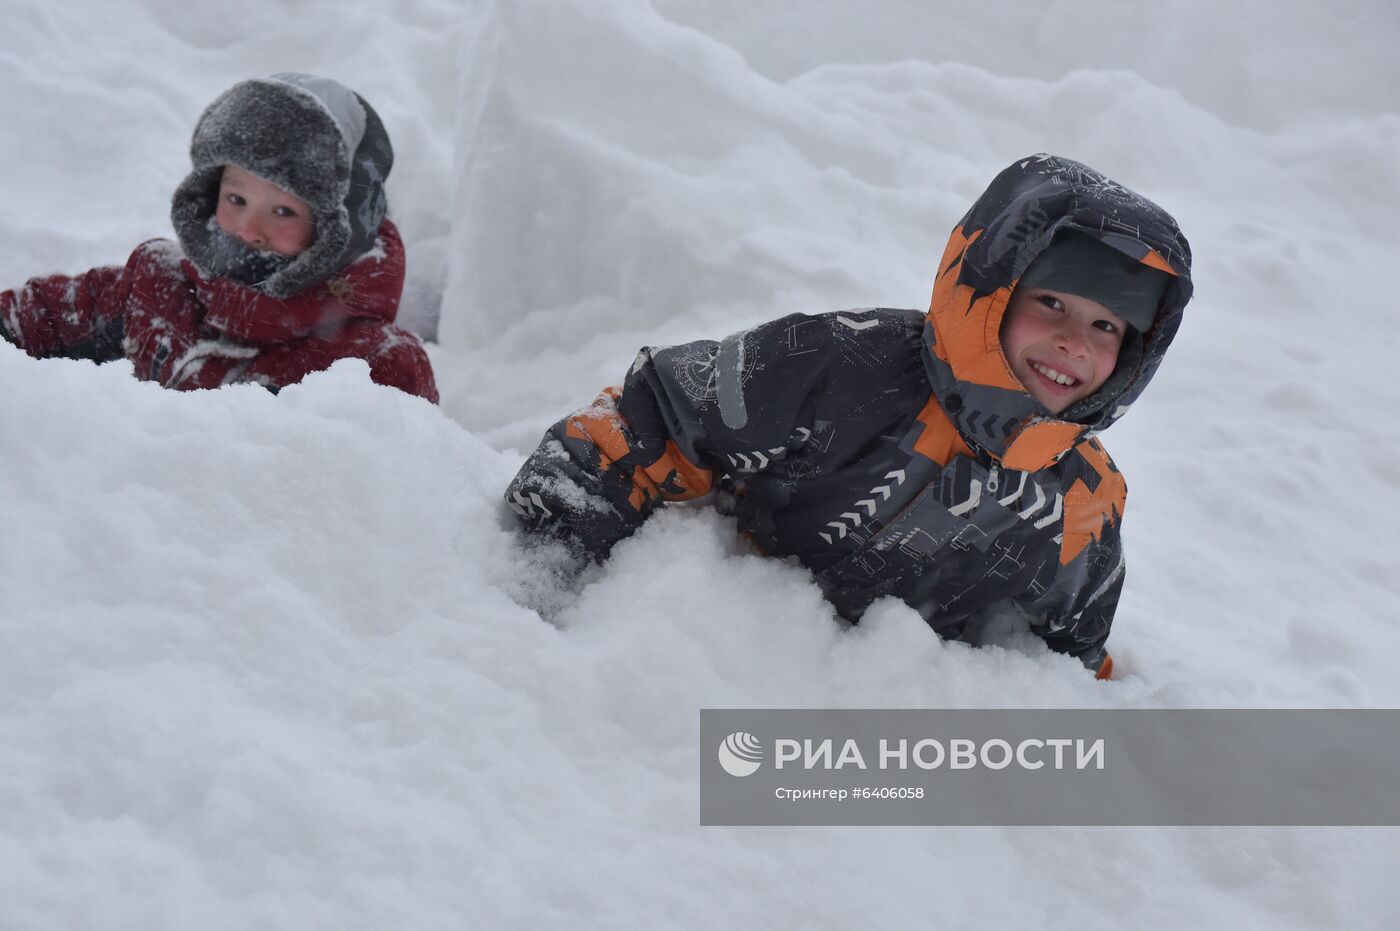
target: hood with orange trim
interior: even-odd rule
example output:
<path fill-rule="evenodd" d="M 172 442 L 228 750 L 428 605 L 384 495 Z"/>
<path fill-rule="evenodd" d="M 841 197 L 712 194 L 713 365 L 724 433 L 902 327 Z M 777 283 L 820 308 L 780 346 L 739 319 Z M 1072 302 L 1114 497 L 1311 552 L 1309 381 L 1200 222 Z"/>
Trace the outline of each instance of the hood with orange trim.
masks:
<path fill-rule="evenodd" d="M 1038 153 L 1003 169 L 955 228 L 941 261 L 924 330 L 924 364 L 939 404 L 967 443 L 1013 469 L 1042 469 L 1083 439 L 1102 431 L 1125 413 L 1151 380 L 1180 324 L 1183 309 L 1192 294 L 1190 246 L 1172 216 L 1151 201 L 1077 161 Z M 999 329 L 1012 292 L 1023 272 L 1061 229 L 1077 229 L 1145 264 L 1173 275 L 1153 325 L 1140 344 L 1125 342 L 1117 368 L 1101 389 L 1057 418 L 1032 397 L 1016 379 L 1000 348 Z"/>

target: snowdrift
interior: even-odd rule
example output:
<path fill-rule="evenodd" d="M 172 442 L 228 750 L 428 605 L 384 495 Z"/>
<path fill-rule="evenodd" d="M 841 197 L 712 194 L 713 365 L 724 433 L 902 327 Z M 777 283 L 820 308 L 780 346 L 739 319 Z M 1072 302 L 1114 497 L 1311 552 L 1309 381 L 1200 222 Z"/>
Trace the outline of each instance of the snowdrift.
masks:
<path fill-rule="evenodd" d="M 410 249 L 409 320 L 433 329 L 442 408 L 370 384 L 360 363 L 344 362 L 275 397 L 250 386 L 182 396 L 133 380 L 129 368 L 0 355 L 0 788 L 0 925 L 19 927 L 1007 926 L 1387 927 L 1400 907 L 1389 869 L 1400 837 L 1393 829 L 699 829 L 696 748 L 699 707 L 1395 707 L 1400 579 L 1385 533 L 1400 515 L 1393 362 L 1400 326 L 1388 299 L 1400 189 L 1395 10 L 1360 2 L 1326 16 L 1260 4 L 1026 11 L 1008 2 L 966 10 L 888 0 L 857 18 L 847 5 L 621 0 L 277 5 L 132 2 L 9 10 L 0 167 L 8 184 L 0 283 L 122 259 L 143 238 L 168 233 L 168 204 L 199 109 L 235 79 L 286 69 L 328 72 L 373 100 L 396 142 L 390 206 Z M 621 378 L 638 346 L 726 333 L 795 310 L 925 305 L 947 231 L 995 172 L 1016 157 L 1042 149 L 1083 160 L 1151 196 L 1177 214 L 1197 253 L 1198 297 L 1153 389 L 1104 440 L 1129 479 L 1128 580 L 1111 644 L 1120 681 L 1097 684 L 1074 663 L 1018 638 L 984 650 L 939 642 L 907 607 L 881 603 L 857 629 L 839 623 L 802 570 L 744 553 L 725 520 L 700 507 L 666 511 L 577 586 L 560 584 L 546 551 L 522 549 L 498 495 L 547 424 Z"/>

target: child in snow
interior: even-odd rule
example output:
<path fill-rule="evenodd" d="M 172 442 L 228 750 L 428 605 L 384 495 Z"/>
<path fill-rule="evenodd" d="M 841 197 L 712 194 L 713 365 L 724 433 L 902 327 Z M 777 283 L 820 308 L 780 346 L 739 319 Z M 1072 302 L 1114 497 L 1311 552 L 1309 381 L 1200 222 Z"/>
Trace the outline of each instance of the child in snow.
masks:
<path fill-rule="evenodd" d="M 359 95 L 333 80 L 300 73 L 240 82 L 217 98 L 198 119 L 191 145 L 192 171 L 174 193 L 171 216 L 179 245 L 158 239 L 139 244 L 124 266 L 99 267 L 76 277 L 60 275 L 30 279 L 20 290 L 0 292 L 0 336 L 37 357 L 59 356 L 104 362 L 124 357 L 133 361 L 137 377 L 184 390 L 251 381 L 275 391 L 348 356 L 366 360 L 373 380 L 437 402 L 438 396 L 430 363 L 418 338 L 393 325 L 404 281 L 404 250 L 395 225 L 387 219 L 383 184 L 394 160 L 389 138 L 377 114 Z"/>
<path fill-rule="evenodd" d="M 508 488 L 507 501 L 528 527 L 600 559 L 664 501 L 692 498 L 720 488 L 733 494 L 739 529 L 764 553 L 801 560 L 842 615 L 854 621 L 875 598 L 892 594 L 913 606 L 941 636 L 967 637 L 986 617 L 1011 604 L 1052 649 L 1078 658 L 1102 679 L 1112 674 L 1105 645 L 1125 575 L 1120 535 L 1127 484 L 1096 437 L 1125 413 L 1158 368 L 1191 294 L 1189 246 L 1172 217 L 1153 203 L 1076 161 L 1039 154 L 1019 161 L 999 174 L 954 230 L 939 266 L 929 311 L 874 309 L 787 317 L 723 339 L 642 350 L 622 384 L 552 427 Z"/>

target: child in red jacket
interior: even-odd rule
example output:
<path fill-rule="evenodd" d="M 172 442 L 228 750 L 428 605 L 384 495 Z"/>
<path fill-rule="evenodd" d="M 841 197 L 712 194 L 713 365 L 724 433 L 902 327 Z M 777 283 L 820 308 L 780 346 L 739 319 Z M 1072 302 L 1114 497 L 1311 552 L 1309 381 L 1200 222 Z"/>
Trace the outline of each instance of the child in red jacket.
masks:
<path fill-rule="evenodd" d="M 404 248 L 394 224 L 386 218 L 387 201 L 383 185 L 394 160 L 389 138 L 376 112 L 357 94 L 330 78 L 291 73 L 241 82 L 218 97 L 197 121 L 191 145 L 192 171 L 174 193 L 171 216 L 179 245 L 158 238 L 139 245 L 123 267 L 99 267 L 76 277 L 59 275 L 30 279 L 20 290 L 0 292 L 0 336 L 36 357 L 84 358 L 99 362 L 129 358 L 137 376 L 182 391 L 250 381 L 275 391 L 343 358 L 364 358 L 373 380 L 437 402 L 438 396 L 430 363 L 418 338 L 394 325 L 404 281 Z"/>

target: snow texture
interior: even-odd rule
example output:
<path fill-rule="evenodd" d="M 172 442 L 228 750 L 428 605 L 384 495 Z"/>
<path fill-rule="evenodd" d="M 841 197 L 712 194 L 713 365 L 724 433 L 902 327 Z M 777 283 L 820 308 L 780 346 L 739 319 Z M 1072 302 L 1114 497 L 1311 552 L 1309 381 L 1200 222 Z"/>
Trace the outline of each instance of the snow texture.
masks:
<path fill-rule="evenodd" d="M 130 368 L 0 355 L 0 928 L 753 927 L 1394 928 L 1400 919 L 1396 829 L 735 829 L 698 827 L 697 710 L 703 707 L 1400 707 L 1400 570 L 1389 534 L 1400 521 L 1392 271 L 1400 246 L 1398 7 L 1375 2 L 966 3 L 694 0 L 302 1 L 6 3 L 0 158 L 6 192 L 0 284 L 122 260 L 142 239 L 169 234 L 169 194 L 187 171 L 188 135 L 204 106 L 234 81 L 285 70 L 329 74 L 363 94 L 385 119 L 397 156 L 388 196 L 409 250 L 408 322 L 436 330 L 441 408 L 369 383 L 364 363 L 348 360 L 275 397 L 252 385 L 184 395 L 133 380 Z M 1194 244 L 1198 295 L 1154 386 L 1104 441 L 1129 479 L 1128 579 L 1111 642 L 1119 680 L 1102 684 L 1032 642 L 977 649 L 941 642 L 904 606 L 881 602 L 858 629 L 839 625 L 803 570 L 746 553 L 713 510 L 677 507 L 656 517 L 605 566 L 570 584 L 551 548 L 521 548 L 499 494 L 548 424 L 622 378 L 639 347 L 724 334 L 795 310 L 924 305 L 950 227 L 1000 167 L 1037 150 L 1083 160 L 1172 210 Z"/>

